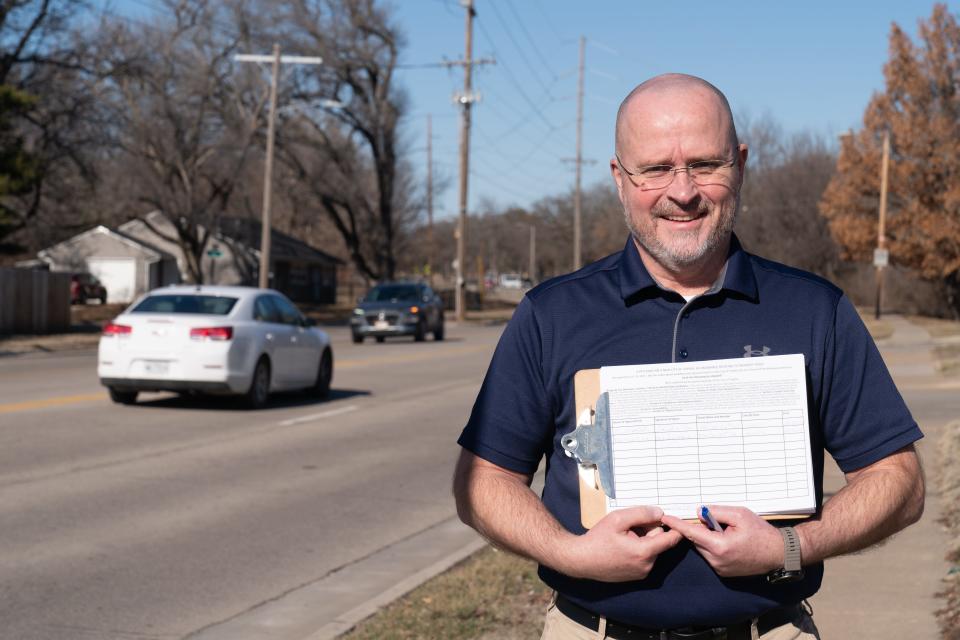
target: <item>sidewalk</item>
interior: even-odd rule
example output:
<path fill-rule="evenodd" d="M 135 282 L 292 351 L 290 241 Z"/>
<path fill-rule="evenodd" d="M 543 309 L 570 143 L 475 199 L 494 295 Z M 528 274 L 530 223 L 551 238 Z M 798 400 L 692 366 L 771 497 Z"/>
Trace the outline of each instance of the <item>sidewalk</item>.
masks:
<path fill-rule="evenodd" d="M 824 639 L 854 637 L 879 640 L 909 638 L 934 640 L 940 636 L 933 612 L 945 604 L 935 596 L 949 567 L 944 558 L 946 537 L 937 521 L 941 507 L 935 482 L 936 444 L 946 424 L 960 417 L 960 378 L 947 378 L 937 373 L 932 352 L 933 340 L 927 331 L 900 316 L 890 315 L 882 319 L 894 327 L 893 335 L 877 342 L 882 354 L 900 390 L 926 437 L 917 444 L 927 475 L 927 497 L 925 513 L 919 522 L 880 547 L 857 554 L 827 561 L 823 587 L 811 602 L 817 624 Z M 827 495 L 840 489 L 844 483 L 842 473 L 829 459 L 825 473 L 824 490 Z"/>

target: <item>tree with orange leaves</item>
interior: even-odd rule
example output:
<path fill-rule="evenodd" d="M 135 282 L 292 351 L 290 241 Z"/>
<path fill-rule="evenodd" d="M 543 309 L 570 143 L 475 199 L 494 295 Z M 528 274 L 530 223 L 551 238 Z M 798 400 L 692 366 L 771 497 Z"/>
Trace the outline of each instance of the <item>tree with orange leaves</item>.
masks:
<path fill-rule="evenodd" d="M 960 316 L 960 25 L 944 4 L 936 4 L 930 19 L 919 21 L 919 44 L 914 44 L 899 26 L 893 23 L 890 38 L 890 57 L 884 68 L 886 91 L 874 94 L 865 111 L 863 129 L 842 138 L 836 173 L 825 191 L 819 206 L 846 260 L 868 260 L 876 248 L 882 139 L 885 131 L 890 133 L 891 151 L 886 232 L 892 263 L 917 270 L 924 278 L 939 280 L 945 285 L 951 308 Z"/>

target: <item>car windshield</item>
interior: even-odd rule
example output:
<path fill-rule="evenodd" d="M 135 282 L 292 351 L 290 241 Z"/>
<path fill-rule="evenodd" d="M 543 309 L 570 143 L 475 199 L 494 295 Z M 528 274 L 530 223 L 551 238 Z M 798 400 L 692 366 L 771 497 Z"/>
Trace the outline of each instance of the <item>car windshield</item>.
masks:
<path fill-rule="evenodd" d="M 164 295 L 153 295 L 146 298 L 130 311 L 134 313 L 162 313 L 185 314 L 227 315 L 237 302 L 237 298 L 208 295 L 196 295 L 182 294 L 178 295 L 166 294 Z"/>
<path fill-rule="evenodd" d="M 417 287 L 410 285 L 382 285 L 373 288 L 364 299 L 364 301 L 371 302 L 376 302 L 393 301 L 397 302 L 416 301 L 419 299 Z"/>

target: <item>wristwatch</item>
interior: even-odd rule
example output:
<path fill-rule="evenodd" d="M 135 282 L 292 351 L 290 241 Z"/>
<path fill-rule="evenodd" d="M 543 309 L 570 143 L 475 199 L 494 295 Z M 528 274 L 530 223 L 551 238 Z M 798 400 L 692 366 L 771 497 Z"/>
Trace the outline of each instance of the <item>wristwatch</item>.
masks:
<path fill-rule="evenodd" d="M 801 561 L 801 551 L 799 538 L 794 527 L 783 527 L 779 529 L 783 538 L 785 550 L 784 566 L 768 573 L 765 578 L 769 583 L 774 584 L 794 582 L 800 580 L 804 577 Z"/>

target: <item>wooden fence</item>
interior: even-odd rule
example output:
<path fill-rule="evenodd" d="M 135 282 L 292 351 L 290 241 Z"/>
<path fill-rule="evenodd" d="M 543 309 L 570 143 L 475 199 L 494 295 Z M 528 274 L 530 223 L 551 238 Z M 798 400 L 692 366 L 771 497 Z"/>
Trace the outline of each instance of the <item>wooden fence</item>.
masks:
<path fill-rule="evenodd" d="M 67 331 L 70 327 L 70 274 L 26 269 L 0 268 L 0 334 L 40 334 Z"/>

